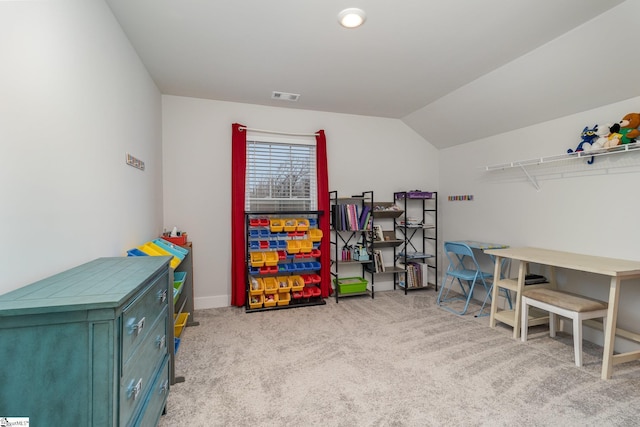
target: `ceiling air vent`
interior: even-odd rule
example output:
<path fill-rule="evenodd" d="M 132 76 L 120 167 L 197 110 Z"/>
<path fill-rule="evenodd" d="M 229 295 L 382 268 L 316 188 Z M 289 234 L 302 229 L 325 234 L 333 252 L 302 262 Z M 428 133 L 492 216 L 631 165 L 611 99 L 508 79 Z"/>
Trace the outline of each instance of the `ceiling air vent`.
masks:
<path fill-rule="evenodd" d="M 298 101 L 298 100 L 300 96 L 299 94 L 288 93 L 276 91 L 274 91 L 271 98 L 277 100 L 281 100 L 294 102 Z"/>

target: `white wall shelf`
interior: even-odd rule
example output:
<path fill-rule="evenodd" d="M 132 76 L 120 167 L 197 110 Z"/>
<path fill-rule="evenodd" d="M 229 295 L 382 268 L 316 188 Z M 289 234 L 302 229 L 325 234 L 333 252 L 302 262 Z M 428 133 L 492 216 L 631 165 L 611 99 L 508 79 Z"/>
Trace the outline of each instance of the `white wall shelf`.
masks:
<path fill-rule="evenodd" d="M 534 177 L 529 174 L 526 167 L 552 163 L 555 162 L 572 160 L 577 159 L 587 159 L 591 157 L 597 157 L 620 154 L 640 149 L 640 141 L 622 145 L 611 148 L 561 154 L 524 160 L 498 164 L 483 167 L 487 171 L 503 170 L 513 168 L 520 168 L 535 188 L 538 190 L 540 189 Z"/>

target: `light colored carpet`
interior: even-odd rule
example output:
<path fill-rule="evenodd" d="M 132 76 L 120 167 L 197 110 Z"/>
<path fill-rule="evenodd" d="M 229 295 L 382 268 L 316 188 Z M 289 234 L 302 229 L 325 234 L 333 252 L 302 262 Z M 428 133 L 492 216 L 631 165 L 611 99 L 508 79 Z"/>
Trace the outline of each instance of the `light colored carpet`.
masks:
<path fill-rule="evenodd" d="M 510 327 L 488 328 L 488 317 L 457 316 L 436 306 L 434 290 L 410 292 L 406 297 L 401 291 L 377 292 L 375 298 L 356 297 L 327 301 L 327 305 L 247 314 L 242 308 L 225 308 L 196 311 L 195 318 L 201 325 L 185 329 L 176 362 L 176 372 L 187 380 L 171 387 L 166 414 L 160 421 L 160 427 L 191 426 L 616 426 L 636 426 L 640 424 L 640 363 L 634 362 L 616 366 L 613 379 L 606 381 L 600 379 L 602 348 L 585 342 L 584 368 L 574 366 L 572 336 L 563 334 L 552 340 L 543 326 L 532 329 L 528 343 L 512 340 Z"/>

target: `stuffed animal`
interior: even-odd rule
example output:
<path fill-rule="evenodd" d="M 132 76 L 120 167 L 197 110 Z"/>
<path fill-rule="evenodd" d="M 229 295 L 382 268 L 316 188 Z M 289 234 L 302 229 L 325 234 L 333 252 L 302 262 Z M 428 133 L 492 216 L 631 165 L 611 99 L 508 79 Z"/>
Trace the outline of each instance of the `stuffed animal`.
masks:
<path fill-rule="evenodd" d="M 597 129 L 595 131 L 597 137 L 589 147 L 586 147 L 585 151 L 589 151 L 601 149 L 610 147 L 612 143 L 609 138 L 611 135 L 611 127 L 614 126 L 610 123 L 603 125 L 597 125 Z M 617 140 L 615 144 L 617 146 Z"/>
<path fill-rule="evenodd" d="M 596 125 L 590 129 L 586 125 L 581 134 L 581 141 L 575 150 L 569 149 L 567 151 L 568 154 L 580 152 L 585 150 L 585 144 L 592 145 L 594 141 L 598 136 L 596 132 L 598 128 L 598 125 Z"/>
<path fill-rule="evenodd" d="M 589 147 L 583 147 L 585 151 L 589 151 L 598 150 L 604 148 L 604 144 L 609 140 L 607 138 L 611 132 L 609 129 L 612 125 L 610 122 L 604 125 L 595 125 L 594 130 L 596 137 L 593 141 Z"/>
<path fill-rule="evenodd" d="M 623 144 L 627 144 L 636 141 L 634 140 L 640 136 L 640 113 L 630 113 L 624 116 L 624 117 L 618 124 L 620 128 L 616 131 L 621 134 L 620 143 Z"/>
<path fill-rule="evenodd" d="M 589 129 L 586 125 L 581 134 L 581 141 L 575 150 L 569 149 L 567 151 L 568 154 L 574 153 L 578 153 L 587 150 L 593 143 L 598 136 L 596 132 L 598 128 L 597 123 L 593 128 Z M 586 162 L 591 165 L 594 160 L 593 155 L 590 160 Z"/>

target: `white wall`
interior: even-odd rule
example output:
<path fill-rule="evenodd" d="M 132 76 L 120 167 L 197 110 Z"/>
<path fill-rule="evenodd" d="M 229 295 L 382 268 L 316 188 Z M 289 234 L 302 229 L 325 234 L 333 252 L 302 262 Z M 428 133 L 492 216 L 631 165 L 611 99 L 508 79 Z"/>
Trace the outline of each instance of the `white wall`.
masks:
<path fill-rule="evenodd" d="M 640 97 L 625 101 L 440 151 L 440 175 L 442 234 L 444 240 L 469 239 L 500 242 L 515 246 L 531 246 L 640 261 L 638 246 L 640 239 L 640 200 L 637 196 L 636 184 L 640 179 L 640 153 L 636 152 L 597 158 L 592 166 L 580 159 L 530 167 L 526 169 L 536 180 L 541 190 L 537 191 L 520 168 L 515 168 L 502 171 L 486 172 L 481 167 L 515 161 L 566 153 L 567 148 L 575 149 L 580 140 L 580 133 L 585 126 L 619 121 L 626 113 L 640 111 Z M 580 291 L 597 298 L 608 300 L 608 279 L 594 275 L 560 272 L 557 279 L 562 287 Z M 637 307 L 640 298 L 640 281 L 636 280 L 623 284 L 618 326 L 637 331 L 640 317 Z M 448 195 L 474 195 L 474 202 L 447 202 Z"/>
<path fill-rule="evenodd" d="M 121 256 L 130 248 L 156 236 L 162 230 L 161 107 L 160 94 L 108 8 L 102 1 L 62 0 L 38 2 L 0 2 L 0 148 L 0 224 L 2 231 L 0 250 L 0 294 L 101 256 Z M 146 162 L 146 170 L 142 172 L 125 164 L 126 151 Z"/>
<path fill-rule="evenodd" d="M 344 196 L 374 189 L 376 200 L 392 201 L 394 191 L 417 189 L 437 189 L 438 165 L 438 151 L 399 120 L 281 108 L 169 96 L 164 95 L 162 99 L 163 109 L 164 196 L 165 227 L 170 228 L 176 226 L 188 232 L 193 245 L 195 300 L 197 308 L 224 306 L 230 305 L 231 141 L 231 124 L 237 122 L 253 128 L 302 133 L 312 133 L 320 129 L 325 129 L 327 141 L 329 176 L 329 187 Z M 376 279 L 376 290 L 392 288 L 388 277 L 383 281 Z"/>

